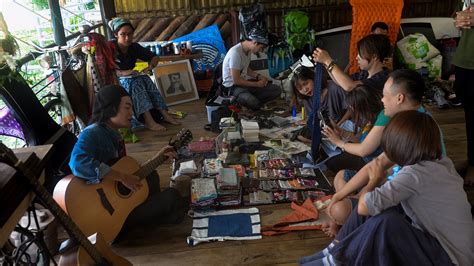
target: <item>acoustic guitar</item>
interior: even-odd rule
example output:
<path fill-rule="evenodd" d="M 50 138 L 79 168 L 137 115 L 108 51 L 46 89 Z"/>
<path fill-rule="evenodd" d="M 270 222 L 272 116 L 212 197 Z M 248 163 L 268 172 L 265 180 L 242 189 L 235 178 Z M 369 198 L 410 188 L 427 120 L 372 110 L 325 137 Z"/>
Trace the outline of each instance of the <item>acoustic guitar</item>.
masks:
<path fill-rule="evenodd" d="M 126 156 L 122 158 L 113 165 L 112 169 L 122 172 L 135 175 L 139 177 L 144 186 L 134 193 L 120 182 L 113 180 L 103 180 L 98 184 L 86 184 L 85 180 L 74 176 L 70 175 L 60 180 L 55 187 L 53 197 L 67 214 L 71 217 L 83 232 L 87 235 L 98 232 L 104 237 L 105 241 L 110 242 L 117 236 L 130 212 L 147 199 L 149 192 L 148 184 L 144 179 L 161 164 L 168 159 L 163 155 L 157 154 L 142 166 L 133 158 Z M 183 146 L 187 145 L 192 139 L 192 133 L 188 130 L 183 130 L 177 134 L 177 140 L 170 143 L 176 150 Z"/>
<path fill-rule="evenodd" d="M 80 244 L 80 248 L 73 250 L 66 256 L 61 256 L 59 263 L 61 265 L 91 265 L 95 264 L 106 265 L 133 265 L 127 260 L 117 255 L 113 252 L 102 238 L 100 234 L 94 234 L 89 240 L 77 226 L 59 206 L 53 199 L 43 186 L 39 182 L 36 177 L 39 176 L 39 172 L 44 168 L 37 156 L 30 156 L 26 163 L 21 162 L 10 149 L 0 142 L 0 162 L 3 162 L 13 167 L 20 172 L 27 178 L 32 188 L 36 195 L 46 206 L 60 222 L 70 236 Z"/>

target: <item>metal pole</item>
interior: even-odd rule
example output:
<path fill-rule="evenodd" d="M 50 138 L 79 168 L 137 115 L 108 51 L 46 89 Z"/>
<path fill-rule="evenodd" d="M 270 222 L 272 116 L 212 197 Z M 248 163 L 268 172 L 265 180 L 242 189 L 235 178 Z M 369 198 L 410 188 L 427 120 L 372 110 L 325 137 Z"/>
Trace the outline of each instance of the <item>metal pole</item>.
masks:
<path fill-rule="evenodd" d="M 66 41 L 63 23 L 58 0 L 48 0 L 49 5 L 50 9 L 51 15 L 52 26 L 54 34 L 54 38 L 56 45 L 66 45 Z"/>

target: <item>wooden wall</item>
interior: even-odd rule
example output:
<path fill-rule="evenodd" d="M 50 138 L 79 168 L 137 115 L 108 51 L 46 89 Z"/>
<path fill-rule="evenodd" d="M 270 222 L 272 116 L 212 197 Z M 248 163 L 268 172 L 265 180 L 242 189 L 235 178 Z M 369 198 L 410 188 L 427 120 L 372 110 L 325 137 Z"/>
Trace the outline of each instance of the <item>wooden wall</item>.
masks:
<path fill-rule="evenodd" d="M 134 19 L 152 17 L 172 16 L 214 13 L 218 13 L 227 12 L 231 10 L 237 11 L 243 6 L 247 6 L 252 4 L 255 0 L 114 0 L 117 15 Z M 261 0 L 260 2 L 264 4 L 267 12 L 267 19 L 269 31 L 279 34 L 283 33 L 283 17 L 286 11 L 295 9 L 305 10 L 311 14 L 311 24 L 314 29 L 318 31 L 351 24 L 352 22 L 351 7 L 348 0 Z M 417 17 L 442 17 L 451 16 L 455 8 L 455 4 L 460 0 L 405 0 L 404 8 L 402 17 L 406 18 Z"/>

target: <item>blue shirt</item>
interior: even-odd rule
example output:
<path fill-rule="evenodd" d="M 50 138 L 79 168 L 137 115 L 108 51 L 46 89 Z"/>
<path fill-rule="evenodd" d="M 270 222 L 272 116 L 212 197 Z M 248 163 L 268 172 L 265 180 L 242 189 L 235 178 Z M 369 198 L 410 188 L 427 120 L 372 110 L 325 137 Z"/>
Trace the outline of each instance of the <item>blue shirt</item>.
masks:
<path fill-rule="evenodd" d="M 98 123 L 87 126 L 81 133 L 78 140 L 75 145 L 71 154 L 69 165 L 74 176 L 85 179 L 89 183 L 93 184 L 100 183 L 102 179 L 111 169 L 107 164 L 107 163 L 124 155 L 124 147 L 121 135 L 116 131 L 103 124 L 96 124 Z"/>

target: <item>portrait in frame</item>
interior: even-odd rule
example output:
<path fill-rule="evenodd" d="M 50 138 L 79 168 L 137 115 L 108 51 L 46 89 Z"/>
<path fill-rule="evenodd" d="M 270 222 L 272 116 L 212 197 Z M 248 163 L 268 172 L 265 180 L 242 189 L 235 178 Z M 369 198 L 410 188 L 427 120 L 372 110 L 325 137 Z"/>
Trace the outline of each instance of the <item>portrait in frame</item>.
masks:
<path fill-rule="evenodd" d="M 153 72 L 157 86 L 167 105 L 174 105 L 195 100 L 199 98 L 191 66 L 189 60 L 180 60 L 182 61 L 166 62 L 168 63 L 158 64 L 153 70 Z"/>

